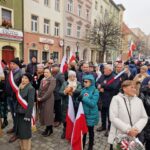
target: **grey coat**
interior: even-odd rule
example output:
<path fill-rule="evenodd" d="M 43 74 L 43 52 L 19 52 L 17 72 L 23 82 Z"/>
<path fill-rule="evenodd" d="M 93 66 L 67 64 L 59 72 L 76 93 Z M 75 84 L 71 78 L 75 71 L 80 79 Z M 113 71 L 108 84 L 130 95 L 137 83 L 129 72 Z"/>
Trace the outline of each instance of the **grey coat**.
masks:
<path fill-rule="evenodd" d="M 20 94 L 23 99 L 26 100 L 26 101 L 28 104 L 27 110 L 24 109 L 18 102 L 17 100 L 16 113 L 16 135 L 21 139 L 27 139 L 31 138 L 31 123 L 32 113 L 34 102 L 35 90 L 30 83 L 23 88 L 25 89 L 20 90 Z M 31 120 L 29 121 L 25 121 L 24 118 L 28 118 Z"/>
<path fill-rule="evenodd" d="M 53 93 L 56 85 L 56 81 L 54 77 L 51 77 L 47 79 L 46 80 L 47 83 L 44 85 L 43 86 L 44 79 L 42 79 L 39 90 L 39 95 L 38 95 L 41 100 L 39 103 L 40 115 L 40 119 L 41 125 L 45 125 L 48 126 L 53 124 L 54 116 L 53 112 L 54 108 L 54 95 Z"/>

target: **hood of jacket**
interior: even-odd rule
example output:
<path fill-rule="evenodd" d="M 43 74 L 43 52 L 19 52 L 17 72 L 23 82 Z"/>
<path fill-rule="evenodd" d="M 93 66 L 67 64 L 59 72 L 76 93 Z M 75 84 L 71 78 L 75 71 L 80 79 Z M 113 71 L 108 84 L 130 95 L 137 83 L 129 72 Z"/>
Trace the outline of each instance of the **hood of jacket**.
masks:
<path fill-rule="evenodd" d="M 83 77 L 83 81 L 86 80 L 90 80 L 91 82 L 91 86 L 95 86 L 95 79 L 93 75 L 84 75 Z"/>

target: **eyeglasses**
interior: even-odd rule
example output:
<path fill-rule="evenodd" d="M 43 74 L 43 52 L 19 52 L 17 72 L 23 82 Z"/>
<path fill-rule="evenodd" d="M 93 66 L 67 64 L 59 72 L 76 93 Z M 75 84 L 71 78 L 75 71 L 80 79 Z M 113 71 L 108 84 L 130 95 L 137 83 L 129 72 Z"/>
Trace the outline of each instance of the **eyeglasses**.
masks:
<path fill-rule="evenodd" d="M 84 83 L 88 83 L 90 81 L 84 81 Z"/>

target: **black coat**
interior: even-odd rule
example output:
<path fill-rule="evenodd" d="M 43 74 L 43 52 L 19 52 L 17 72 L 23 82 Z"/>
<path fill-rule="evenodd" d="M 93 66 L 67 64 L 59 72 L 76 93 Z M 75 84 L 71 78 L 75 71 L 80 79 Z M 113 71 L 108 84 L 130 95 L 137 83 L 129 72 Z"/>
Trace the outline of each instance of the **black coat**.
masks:
<path fill-rule="evenodd" d="M 102 107 L 104 107 L 108 108 L 110 105 L 111 100 L 114 95 L 116 95 L 116 91 L 119 84 L 119 82 L 117 81 L 112 82 L 110 85 L 105 84 L 110 80 L 116 76 L 114 75 L 116 74 L 112 73 L 108 76 L 107 76 L 103 74 L 99 79 L 96 84 L 98 85 L 96 86 L 100 85 L 101 85 L 101 86 L 104 90 L 104 92 L 100 92 L 100 100 L 102 104 Z"/>
<path fill-rule="evenodd" d="M 30 83 L 23 88 L 25 89 L 20 90 L 20 94 L 23 99 L 28 103 L 28 106 L 26 110 L 17 102 L 16 111 L 16 133 L 15 131 L 16 135 L 20 138 L 18 139 L 27 139 L 31 138 L 32 133 L 31 128 L 31 121 L 33 108 L 34 102 L 35 90 Z M 25 121 L 24 118 L 30 118 L 30 121 Z"/>
<path fill-rule="evenodd" d="M 56 86 L 54 92 L 54 99 L 57 100 L 61 100 L 61 97 L 59 92 L 61 88 L 61 87 L 65 81 L 64 75 L 61 73 L 59 72 L 55 75 L 53 75 L 56 80 Z"/>
<path fill-rule="evenodd" d="M 11 74 L 7 74 L 6 79 L 6 92 L 7 96 L 13 97 L 13 99 L 16 99 L 16 95 L 13 91 L 9 82 L 9 75 Z M 21 84 L 22 73 L 21 69 L 18 69 L 17 71 L 13 73 L 13 75 L 14 81 L 17 86 L 19 86 L 20 82 Z"/>
<path fill-rule="evenodd" d="M 31 63 L 27 65 L 26 73 L 27 72 L 31 74 L 34 75 L 37 69 L 37 63 Z"/>
<path fill-rule="evenodd" d="M 142 100 L 146 111 L 149 119 L 148 120 L 147 124 L 142 133 L 140 136 L 140 141 L 141 139 L 143 143 L 146 139 L 147 140 L 150 141 L 150 88 L 146 85 L 145 85 L 141 87 L 140 92 L 140 97 Z"/>

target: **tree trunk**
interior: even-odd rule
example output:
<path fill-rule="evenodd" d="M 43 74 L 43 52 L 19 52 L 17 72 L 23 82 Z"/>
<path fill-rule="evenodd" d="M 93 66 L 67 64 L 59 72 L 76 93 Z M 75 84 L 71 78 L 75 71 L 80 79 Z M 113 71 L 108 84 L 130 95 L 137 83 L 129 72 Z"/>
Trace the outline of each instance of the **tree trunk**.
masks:
<path fill-rule="evenodd" d="M 0 138 L 3 134 L 2 129 L 1 130 L 2 123 L 2 119 L 0 117 Z"/>

